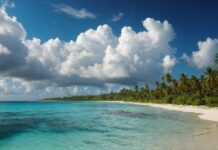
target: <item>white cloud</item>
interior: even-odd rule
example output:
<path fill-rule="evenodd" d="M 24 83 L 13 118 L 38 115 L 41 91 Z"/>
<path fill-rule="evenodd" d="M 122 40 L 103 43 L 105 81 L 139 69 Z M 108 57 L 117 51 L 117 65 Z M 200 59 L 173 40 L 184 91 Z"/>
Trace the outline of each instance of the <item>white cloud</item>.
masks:
<path fill-rule="evenodd" d="M 119 13 L 115 15 L 114 15 L 111 20 L 112 22 L 116 22 L 122 19 L 122 18 L 124 14 L 123 13 Z"/>
<path fill-rule="evenodd" d="M 143 81 L 153 81 L 158 79 L 160 74 L 164 71 L 167 66 L 167 69 L 172 67 L 175 63 L 173 64 L 174 59 L 170 57 L 171 63 L 166 66 L 163 66 L 162 63 L 163 58 L 167 55 L 172 56 L 174 49 L 170 47 L 169 42 L 173 40 L 174 34 L 172 26 L 166 21 L 162 23 L 151 18 L 147 18 L 143 23 L 144 27 L 148 30 L 137 33 L 133 31 L 131 27 L 124 27 L 121 32 L 121 36 L 117 37 L 113 34 L 112 29 L 107 25 L 99 26 L 96 30 L 92 30 L 92 29 L 80 34 L 75 42 L 65 43 L 63 45 L 62 52 L 67 54 L 66 60 L 62 62 L 58 63 L 57 70 L 60 75 L 65 75 L 69 77 L 77 76 L 80 78 L 93 79 L 97 79 L 106 83 L 114 83 L 131 84 Z"/>
<path fill-rule="evenodd" d="M 1 47 L 0 60 L 0 71 L 5 73 L 5 71 L 9 72 L 16 69 L 13 68 L 17 68 L 17 69 L 25 64 L 25 57 L 27 54 L 27 50 L 25 46 L 22 42 L 23 41 L 24 41 L 26 37 L 26 33 L 22 25 L 17 21 L 16 17 L 9 17 L 5 10 L 5 7 L 0 7 L 0 25 L 1 23 L 0 32 L 0 43 Z M 8 54 L 6 55 L 5 56 L 5 51 Z"/>
<path fill-rule="evenodd" d="M 163 65 L 165 74 L 166 73 L 170 73 L 171 71 L 171 69 L 174 65 L 175 67 L 176 61 L 176 59 L 175 58 L 171 58 L 171 56 L 170 55 L 166 55 L 163 60 Z"/>
<path fill-rule="evenodd" d="M 50 39 L 42 43 L 39 38 L 27 39 L 25 30 L 15 17 L 8 16 L 5 9 L 0 9 L 0 22 L 1 26 L 0 31 L 0 69 L 2 78 L 8 81 L 9 85 L 14 85 L 27 92 L 37 91 L 46 88 L 64 88 L 76 86 L 104 86 L 108 84 L 120 84 L 129 85 L 136 84 L 140 82 L 152 82 L 159 79 L 162 73 L 171 69 L 175 64 L 175 58 L 173 57 L 174 49 L 169 44 L 173 39 L 175 34 L 172 25 L 167 21 L 160 21 L 148 18 L 143 21 L 144 31 L 136 32 L 130 27 L 123 27 L 120 36 L 115 36 L 110 26 L 108 25 L 100 25 L 95 29 L 90 29 L 79 34 L 75 41 L 63 41 L 58 38 Z M 74 92 L 81 93 L 75 87 Z M 7 55 L 3 54 L 7 51 Z"/>
<path fill-rule="evenodd" d="M 97 18 L 97 15 L 91 12 L 84 8 L 82 9 L 77 9 L 72 7 L 68 5 L 62 4 L 52 4 L 53 8 L 54 7 L 56 12 L 60 12 L 68 15 L 71 17 L 79 19 L 86 19 L 88 18 L 93 19 Z"/>
<path fill-rule="evenodd" d="M 148 31 L 144 31 L 137 33 L 130 27 L 123 27 L 120 37 L 118 37 L 118 45 L 114 46 L 109 45 L 105 50 L 105 54 L 103 58 L 102 63 L 95 63 L 95 65 L 89 67 L 82 72 L 82 75 L 90 77 L 94 77 L 102 79 L 108 82 L 114 82 L 126 84 L 135 84 L 142 81 L 153 81 L 158 79 L 164 68 L 162 66 L 162 60 L 165 55 L 172 55 L 174 49 L 170 47 L 169 42 L 173 39 L 174 33 L 172 26 L 166 21 L 162 22 L 149 18 L 148 18 L 142 22 L 146 30 Z"/>
<path fill-rule="evenodd" d="M 199 41 L 198 44 L 198 49 L 200 49 L 193 52 L 192 51 L 192 56 L 189 57 L 187 54 L 183 54 L 183 57 L 181 57 L 192 66 L 194 66 L 198 68 L 199 69 L 205 69 L 207 67 L 213 67 L 215 64 L 215 56 L 217 52 L 218 54 L 218 39 L 215 39 L 207 38 L 206 41 Z"/>
<path fill-rule="evenodd" d="M 8 7 L 15 8 L 15 3 L 13 2 L 8 1 L 10 0 L 3 0 L 1 1 L 2 3 L 2 7 Z"/>

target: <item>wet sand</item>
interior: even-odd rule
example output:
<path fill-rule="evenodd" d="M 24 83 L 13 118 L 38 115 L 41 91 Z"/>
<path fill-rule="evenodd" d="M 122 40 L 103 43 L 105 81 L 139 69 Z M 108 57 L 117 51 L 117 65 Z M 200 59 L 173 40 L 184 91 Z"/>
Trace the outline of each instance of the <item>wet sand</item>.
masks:
<path fill-rule="evenodd" d="M 208 128 L 208 130 L 202 131 L 203 132 L 195 135 L 193 135 L 191 142 L 187 144 L 187 148 L 191 150 L 218 150 L 218 128 L 217 124 L 212 124 L 211 127 Z"/>

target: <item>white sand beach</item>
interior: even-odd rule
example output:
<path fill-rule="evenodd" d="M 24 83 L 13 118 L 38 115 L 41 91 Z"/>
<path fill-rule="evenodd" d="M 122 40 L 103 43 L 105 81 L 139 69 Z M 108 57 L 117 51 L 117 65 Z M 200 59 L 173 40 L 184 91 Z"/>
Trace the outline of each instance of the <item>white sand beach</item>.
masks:
<path fill-rule="evenodd" d="M 199 136 L 194 136 L 190 141 L 187 146 L 189 148 L 187 149 L 194 150 L 218 150 L 218 141 L 217 143 L 218 135 L 218 130 L 217 126 L 211 125 L 213 126 L 209 127 L 209 131 L 208 129 L 206 133 L 205 131 L 205 134 L 197 135 Z"/>
<path fill-rule="evenodd" d="M 202 119 L 210 121 L 214 121 L 218 122 L 218 107 L 212 108 L 205 106 L 197 106 L 181 105 L 165 104 L 161 104 L 147 103 L 131 102 L 117 101 L 115 102 L 124 103 L 128 103 L 132 104 L 148 106 L 153 107 L 165 109 L 170 110 L 186 112 L 197 113 L 199 118 Z"/>
<path fill-rule="evenodd" d="M 116 101 L 119 103 L 128 103 L 137 105 L 141 105 L 153 107 L 170 110 L 177 111 L 194 113 L 198 113 L 197 114 L 199 118 L 207 121 L 214 121 L 214 123 L 212 122 L 210 126 L 208 128 L 201 132 L 197 134 L 192 137 L 189 143 L 187 143 L 187 150 L 218 150 L 218 141 L 217 143 L 218 135 L 218 108 L 212 108 L 205 106 L 192 106 L 182 105 L 164 104 L 160 104 L 146 103 L 130 102 Z"/>

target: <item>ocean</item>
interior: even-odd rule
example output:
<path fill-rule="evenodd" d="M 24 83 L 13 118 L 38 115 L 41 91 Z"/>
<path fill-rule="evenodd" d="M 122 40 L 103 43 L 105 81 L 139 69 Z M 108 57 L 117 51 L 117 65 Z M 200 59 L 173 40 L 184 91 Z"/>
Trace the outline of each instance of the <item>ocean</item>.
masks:
<path fill-rule="evenodd" d="M 188 150 L 188 144 L 193 140 L 194 136 L 200 135 L 203 130 L 209 126 L 212 123 L 198 119 L 196 115 L 192 113 L 188 113 L 164 110 L 162 109 L 130 104 L 124 104 L 112 102 L 0 102 L 0 150 L 175 150 Z"/>

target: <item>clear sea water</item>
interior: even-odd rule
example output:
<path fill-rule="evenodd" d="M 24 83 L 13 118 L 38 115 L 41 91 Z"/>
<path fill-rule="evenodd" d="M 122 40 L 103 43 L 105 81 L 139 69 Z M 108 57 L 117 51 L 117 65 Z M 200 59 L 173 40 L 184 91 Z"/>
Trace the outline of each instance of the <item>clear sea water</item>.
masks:
<path fill-rule="evenodd" d="M 199 119 L 193 114 L 173 111 L 169 111 L 161 109 L 129 104 L 125 104 L 102 102 L 0 102 L 0 150 L 172 150 L 187 150 L 187 143 L 193 139 L 193 136 L 201 132 L 210 125 L 210 122 L 206 122 Z"/>

